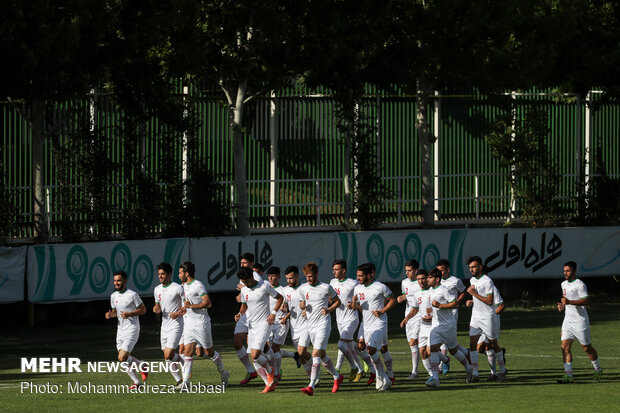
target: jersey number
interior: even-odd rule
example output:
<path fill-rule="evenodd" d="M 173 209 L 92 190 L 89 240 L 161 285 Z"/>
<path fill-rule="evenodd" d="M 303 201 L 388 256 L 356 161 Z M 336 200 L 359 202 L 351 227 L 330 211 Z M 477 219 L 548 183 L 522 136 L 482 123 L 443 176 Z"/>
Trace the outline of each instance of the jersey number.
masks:
<path fill-rule="evenodd" d="M 309 293 L 306 293 L 306 300 L 309 300 Z"/>
<path fill-rule="evenodd" d="M 365 300 L 365 294 L 363 293 L 359 293 L 359 296 L 360 300 Z"/>

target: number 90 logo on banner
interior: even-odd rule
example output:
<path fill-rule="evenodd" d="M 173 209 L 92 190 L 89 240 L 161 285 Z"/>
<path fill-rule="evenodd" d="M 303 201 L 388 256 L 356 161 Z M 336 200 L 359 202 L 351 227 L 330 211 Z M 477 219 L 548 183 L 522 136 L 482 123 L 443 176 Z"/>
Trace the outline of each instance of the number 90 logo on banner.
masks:
<path fill-rule="evenodd" d="M 80 294 L 87 279 L 92 291 L 98 294 L 104 293 L 110 284 L 113 272 L 123 270 L 139 291 L 148 290 L 153 281 L 154 266 L 150 258 L 145 255 L 139 255 L 133 263 L 131 249 L 125 243 L 119 243 L 112 250 L 109 261 L 99 255 L 89 263 L 88 253 L 82 245 L 74 245 L 67 254 L 66 265 L 67 274 L 73 283 L 70 295 Z"/>

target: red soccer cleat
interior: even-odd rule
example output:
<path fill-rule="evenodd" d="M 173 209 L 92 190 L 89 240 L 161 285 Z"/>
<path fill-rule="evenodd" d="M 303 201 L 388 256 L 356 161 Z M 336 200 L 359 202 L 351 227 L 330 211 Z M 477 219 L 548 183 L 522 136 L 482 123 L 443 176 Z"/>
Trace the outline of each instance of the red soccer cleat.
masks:
<path fill-rule="evenodd" d="M 334 384 L 332 389 L 332 393 L 336 393 L 338 390 L 341 383 L 343 382 L 344 378 L 342 374 L 340 374 L 338 378 L 334 380 Z"/>
<path fill-rule="evenodd" d="M 245 377 L 240 383 L 241 385 L 245 385 L 249 383 L 252 380 L 257 378 L 258 376 L 257 372 L 253 372 L 255 373 L 247 373 Z"/>
<path fill-rule="evenodd" d="M 367 381 L 367 385 L 372 385 L 375 381 L 376 377 L 376 373 L 371 373 L 369 377 L 369 380 Z"/>
<path fill-rule="evenodd" d="M 313 396 L 313 388 L 311 386 L 307 386 L 309 387 L 301 388 L 301 392 L 310 396 Z"/>

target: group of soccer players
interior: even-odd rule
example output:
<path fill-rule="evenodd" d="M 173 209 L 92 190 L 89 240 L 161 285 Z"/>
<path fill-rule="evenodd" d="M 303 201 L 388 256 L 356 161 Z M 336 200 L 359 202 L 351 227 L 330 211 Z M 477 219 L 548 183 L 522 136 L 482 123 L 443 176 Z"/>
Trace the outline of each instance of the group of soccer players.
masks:
<path fill-rule="evenodd" d="M 420 269 L 417 260 L 405 262 L 406 277 L 401 284 L 401 294 L 396 297 L 386 285 L 376 280 L 376 267 L 371 263 L 358 265 L 355 279 L 348 276 L 346 261 L 339 259 L 331 265 L 334 277 L 329 284 L 319 281 L 317 264 L 309 262 L 302 269 L 306 282 L 301 284 L 298 266 L 290 266 L 285 269 L 286 286 L 280 286 L 281 270 L 275 266 L 269 267 L 265 281 L 262 266 L 254 262 L 254 255 L 247 253 L 241 256 L 238 273 L 240 310 L 235 316 L 234 345 L 237 355 L 247 372 L 242 385 L 260 376 L 265 385 L 263 394 L 274 391 L 281 376 L 282 358 L 292 358 L 308 375 L 308 385 L 300 389 L 303 394 L 312 395 L 320 381 L 321 366 L 333 377 L 332 393 L 337 392 L 344 378 L 340 371 L 345 359 L 350 365 L 349 381 L 359 382 L 367 370 L 370 374 L 367 383 L 380 391 L 388 390 L 395 382 L 393 360 L 388 348 L 388 327 L 387 312 L 398 303 L 406 303 L 405 315 L 400 325 L 404 329 L 411 350 L 412 370 L 409 379 L 417 379 L 419 357 L 428 374 L 426 385 L 431 388 L 440 388 L 439 374 L 449 373 L 451 357 L 463 365 L 467 384 L 479 381 L 479 353 L 487 356 L 492 380 L 504 381 L 506 377 L 505 350 L 499 346 L 500 314 L 504 308 L 501 296 L 490 277 L 484 273 L 482 259 L 476 256 L 468 258 L 467 264 L 472 275 L 468 289 L 459 278 L 450 274 L 450 263 L 442 258 L 432 270 Z M 172 267 L 166 262 L 156 266 L 160 283 L 155 289 L 154 313 L 161 314 L 161 349 L 179 391 L 187 387 L 191 377 L 194 354 L 212 360 L 219 371 L 222 384 L 227 385 L 230 375 L 213 345 L 209 313 L 211 301 L 203 283 L 195 278 L 195 265 L 187 261 L 180 266 L 178 274 L 183 286 L 171 281 Z M 589 323 L 585 306 L 589 304 L 585 284 L 576 278 L 576 264 L 571 261 L 564 265 L 563 295 L 557 310 L 566 312 L 562 333 L 562 348 L 566 372 L 559 383 L 573 383 L 570 347 L 577 338 L 593 363 L 596 381 L 600 380 L 602 372 L 596 351 L 590 343 Z M 106 313 L 106 318 L 118 317 L 117 343 L 118 359 L 139 367 L 143 362 L 130 354 L 139 337 L 139 317 L 147 312 L 138 294 L 127 288 L 127 276 L 122 270 L 114 273 L 115 292 L 111 295 L 111 310 Z M 465 304 L 472 307 L 468 349 L 457 342 L 458 307 L 468 295 L 472 297 Z M 336 365 L 325 352 L 331 331 L 331 315 L 335 311 L 339 335 Z M 141 386 L 149 375 L 139 369 L 128 369 L 134 387 Z M 282 349 L 290 330 L 294 352 Z"/>

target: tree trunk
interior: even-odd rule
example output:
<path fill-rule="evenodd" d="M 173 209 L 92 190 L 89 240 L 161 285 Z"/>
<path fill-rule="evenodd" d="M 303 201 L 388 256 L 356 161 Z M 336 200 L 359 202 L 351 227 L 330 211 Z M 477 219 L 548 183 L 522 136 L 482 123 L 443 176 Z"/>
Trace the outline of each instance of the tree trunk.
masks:
<path fill-rule="evenodd" d="M 37 243 L 43 243 L 47 242 L 49 235 L 47 218 L 45 190 L 44 185 L 44 170 L 45 116 L 45 101 L 38 99 L 34 99 L 31 104 L 32 111 L 30 124 L 32 133 L 32 183 L 34 214 L 34 233 Z"/>
<path fill-rule="evenodd" d="M 416 81 L 417 90 L 416 99 L 416 125 L 418 140 L 420 147 L 421 185 L 422 194 L 422 214 L 424 226 L 432 226 L 434 223 L 434 203 L 433 172 L 431 159 L 433 138 L 429 132 L 428 117 L 428 94 L 431 89 L 430 85 L 428 85 L 423 77 L 418 77 Z"/>
<path fill-rule="evenodd" d="M 243 132 L 242 123 L 243 125 L 243 113 L 245 102 L 244 102 L 247 86 L 247 78 L 239 84 L 234 107 L 232 107 L 233 115 L 232 123 L 233 139 L 234 182 L 236 194 L 237 222 L 237 230 L 240 235 L 245 236 L 250 235 L 249 214 L 246 168 L 244 155 Z"/>

